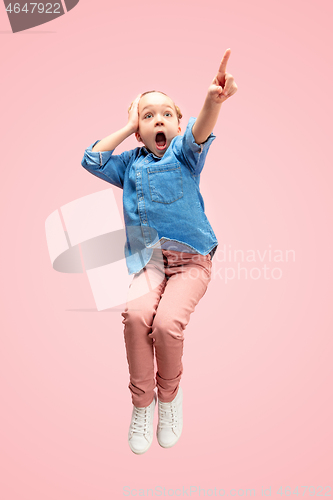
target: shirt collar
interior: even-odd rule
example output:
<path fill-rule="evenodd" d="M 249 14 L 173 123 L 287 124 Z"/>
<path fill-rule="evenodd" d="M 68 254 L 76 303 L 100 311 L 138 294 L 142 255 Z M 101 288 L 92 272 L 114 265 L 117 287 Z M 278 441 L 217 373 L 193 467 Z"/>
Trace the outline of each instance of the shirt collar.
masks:
<path fill-rule="evenodd" d="M 155 154 L 151 152 L 144 146 L 142 147 L 141 148 L 140 154 L 142 154 L 144 156 L 152 155 L 152 157 L 153 157 L 160 160 L 161 158 L 156 156 Z"/>

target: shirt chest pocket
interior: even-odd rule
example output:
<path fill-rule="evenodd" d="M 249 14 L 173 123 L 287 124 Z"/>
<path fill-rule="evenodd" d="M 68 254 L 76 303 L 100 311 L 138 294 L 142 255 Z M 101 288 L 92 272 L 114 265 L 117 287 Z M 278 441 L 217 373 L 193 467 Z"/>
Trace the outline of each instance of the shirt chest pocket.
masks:
<path fill-rule="evenodd" d="M 155 202 L 167 204 L 171 203 L 183 197 L 183 182 L 181 168 L 179 164 L 170 164 L 162 166 L 151 166 L 147 168 L 150 194 L 152 202 Z"/>

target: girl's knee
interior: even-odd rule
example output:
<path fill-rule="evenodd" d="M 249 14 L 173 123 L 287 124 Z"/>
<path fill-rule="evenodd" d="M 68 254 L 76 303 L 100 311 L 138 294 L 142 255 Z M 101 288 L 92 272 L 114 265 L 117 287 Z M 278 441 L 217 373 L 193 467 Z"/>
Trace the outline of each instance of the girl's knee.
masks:
<path fill-rule="evenodd" d="M 122 323 L 125 325 L 130 326 L 128 325 L 138 326 L 140 325 L 146 327 L 150 327 L 152 323 L 153 319 L 154 312 L 148 309 L 127 309 L 121 314 L 123 318 Z"/>
<path fill-rule="evenodd" d="M 157 314 L 153 321 L 152 328 L 152 332 L 148 335 L 156 340 L 158 339 L 163 341 L 167 340 L 171 337 L 178 340 L 184 340 L 184 332 L 185 326 L 182 322 L 178 321 L 174 318 L 169 317 L 162 317 Z"/>

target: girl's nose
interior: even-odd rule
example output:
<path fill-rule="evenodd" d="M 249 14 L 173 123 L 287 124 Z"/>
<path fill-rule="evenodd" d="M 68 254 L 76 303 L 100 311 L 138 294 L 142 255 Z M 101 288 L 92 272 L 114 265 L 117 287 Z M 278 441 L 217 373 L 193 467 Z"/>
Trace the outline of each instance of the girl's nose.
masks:
<path fill-rule="evenodd" d="M 163 116 L 161 115 L 156 115 L 155 125 L 159 125 L 164 123 L 163 118 Z"/>

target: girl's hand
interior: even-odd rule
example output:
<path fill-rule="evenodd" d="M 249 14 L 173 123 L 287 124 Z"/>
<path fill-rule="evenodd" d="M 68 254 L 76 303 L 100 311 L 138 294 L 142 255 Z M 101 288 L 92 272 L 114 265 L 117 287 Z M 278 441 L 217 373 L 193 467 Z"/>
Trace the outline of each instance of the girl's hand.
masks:
<path fill-rule="evenodd" d="M 128 125 L 134 133 L 138 131 L 139 121 L 138 109 L 139 101 L 141 97 L 140 93 L 136 98 L 131 104 L 128 110 L 128 115 L 129 113 L 128 120 Z"/>
<path fill-rule="evenodd" d="M 208 97 L 218 104 L 222 103 L 234 94 L 235 94 L 238 88 L 236 84 L 232 75 L 226 72 L 226 68 L 229 57 L 231 53 L 230 48 L 225 51 L 217 74 L 213 81 L 208 90 Z"/>

